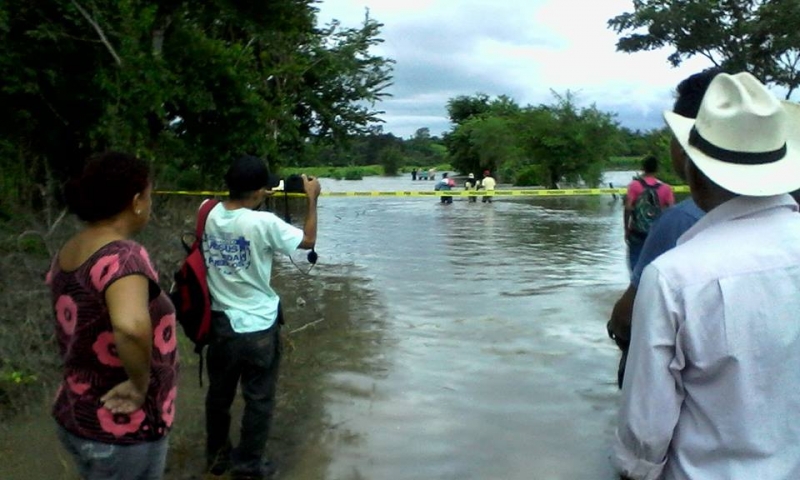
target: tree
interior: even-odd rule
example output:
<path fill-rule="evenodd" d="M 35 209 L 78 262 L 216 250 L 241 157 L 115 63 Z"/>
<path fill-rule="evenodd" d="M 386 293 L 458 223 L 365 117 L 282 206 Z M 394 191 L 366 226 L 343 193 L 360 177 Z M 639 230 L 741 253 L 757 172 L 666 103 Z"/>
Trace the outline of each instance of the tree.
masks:
<path fill-rule="evenodd" d="M 427 127 L 424 127 L 417 129 L 413 138 L 418 141 L 426 141 L 430 139 L 431 137 L 430 133 L 430 129 Z"/>
<path fill-rule="evenodd" d="M 549 187 L 556 188 L 562 180 L 574 182 L 580 179 L 591 185 L 597 185 L 601 178 L 603 168 L 617 144 L 616 140 L 618 127 L 611 114 L 601 112 L 593 105 L 586 108 L 578 108 L 573 94 L 568 91 L 562 95 L 553 92 L 556 98 L 555 104 L 528 108 L 523 113 L 519 126 L 523 129 L 523 147 L 534 163 L 538 165 L 547 177 Z"/>
<path fill-rule="evenodd" d="M 639 0 L 634 2 L 634 11 L 621 14 L 608 21 L 609 27 L 619 34 L 629 33 L 618 40 L 617 50 L 630 53 L 657 49 L 667 46 L 675 48 L 667 59 L 674 66 L 678 66 L 686 59 L 698 55 L 705 57 L 718 67 L 731 71 L 749 71 L 765 82 L 785 87 L 787 99 L 800 84 L 798 65 L 800 58 L 800 35 L 796 27 L 800 14 L 796 2 L 779 0 L 710 0 L 698 1 L 676 0 Z"/>
<path fill-rule="evenodd" d="M 450 99 L 447 104 L 447 109 L 450 120 L 455 124 L 460 124 L 474 116 L 478 116 L 487 112 L 490 108 L 489 96 L 482 93 L 478 93 L 473 96 L 469 96 L 463 95 Z"/>
<path fill-rule="evenodd" d="M 447 105 L 452 119 L 459 119 L 445 138 L 451 165 L 462 173 L 479 172 L 485 169 L 500 173 L 503 180 L 530 184 L 537 180 L 554 187 L 563 180 L 572 181 L 582 180 L 590 184 L 598 183 L 609 156 L 621 150 L 622 144 L 618 139 L 618 127 L 612 115 L 601 112 L 594 106 L 579 108 L 572 93 L 568 91 L 562 95 L 553 92 L 556 97 L 556 104 L 521 107 L 508 97 L 502 96 L 492 99 L 482 94 L 471 97 L 460 96 L 450 100 Z"/>
<path fill-rule="evenodd" d="M 492 99 L 486 94 L 478 93 L 473 96 L 460 96 L 450 99 L 446 105 L 450 119 L 455 125 L 450 133 L 445 136 L 445 144 L 448 150 L 451 166 L 462 172 L 473 172 L 488 169 L 493 171 L 504 159 L 509 160 L 518 158 L 516 150 L 516 138 L 513 134 L 512 119 L 518 115 L 521 109 L 511 98 L 504 95 Z"/>
<path fill-rule="evenodd" d="M 384 176 L 396 176 L 398 173 L 400 165 L 402 161 L 402 155 L 397 148 L 392 147 L 383 149 L 380 154 L 379 160 L 384 169 Z"/>
<path fill-rule="evenodd" d="M 4 47 L 0 60 L 0 102 L 7 113 L 0 122 L 0 168 L 3 172 L 3 196 L 12 191 L 14 201 L 25 201 L 21 192 L 38 190 L 33 184 L 46 183 L 48 174 L 58 181 L 65 179 L 91 152 L 111 148 L 125 150 L 153 160 L 161 179 L 178 182 L 190 171 L 192 178 L 218 178 L 231 158 L 245 152 L 269 158 L 273 164 L 295 162 L 304 157 L 315 140 L 331 143 L 344 142 L 353 134 L 368 132 L 380 118 L 375 106 L 388 93 L 393 61 L 370 52 L 379 42 L 380 24 L 367 14 L 358 28 L 344 28 L 336 22 L 321 28 L 316 25 L 315 0 L 275 0 L 270 2 L 153 0 L 57 0 L 46 2 L 7 0 L 0 4 L 0 39 Z"/>

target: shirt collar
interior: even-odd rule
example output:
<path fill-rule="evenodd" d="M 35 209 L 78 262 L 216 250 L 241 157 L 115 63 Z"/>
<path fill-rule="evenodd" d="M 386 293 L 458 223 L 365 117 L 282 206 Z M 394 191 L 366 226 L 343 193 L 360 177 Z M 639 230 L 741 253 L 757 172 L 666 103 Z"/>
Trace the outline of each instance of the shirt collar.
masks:
<path fill-rule="evenodd" d="M 713 209 L 705 215 L 678 239 L 678 245 L 690 240 L 708 228 L 718 224 L 742 218 L 754 216 L 773 209 L 787 209 L 794 212 L 798 212 L 798 205 L 789 193 L 772 196 L 762 197 L 738 196 L 724 203 Z"/>

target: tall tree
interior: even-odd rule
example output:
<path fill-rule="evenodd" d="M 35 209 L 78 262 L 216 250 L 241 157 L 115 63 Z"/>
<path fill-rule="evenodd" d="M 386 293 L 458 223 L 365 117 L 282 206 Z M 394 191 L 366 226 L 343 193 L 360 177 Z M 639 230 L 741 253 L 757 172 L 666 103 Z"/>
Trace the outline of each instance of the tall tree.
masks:
<path fill-rule="evenodd" d="M 380 118 L 376 107 L 390 85 L 393 60 L 371 53 L 378 42 L 382 25 L 366 14 L 361 26 L 346 29 L 337 23 L 317 27 L 315 0 L 274 0 L 270 2 L 158 0 L 55 0 L 48 2 L 6 0 L 0 3 L 0 40 L 5 48 L 0 56 L 0 103 L 7 113 L 0 122 L 0 167 L 4 174 L 2 193 L 32 188 L 22 185 L 28 177 L 41 184 L 49 171 L 58 180 L 68 175 L 91 152 L 108 148 L 124 149 L 154 160 L 159 169 L 170 169 L 178 179 L 186 172 L 219 173 L 230 158 L 246 151 L 281 163 L 301 156 L 314 138 L 334 143 L 369 130 Z"/>
<path fill-rule="evenodd" d="M 509 97 L 504 95 L 494 98 L 482 93 L 478 93 L 472 96 L 460 96 L 450 99 L 446 105 L 450 119 L 455 124 L 452 131 L 445 136 L 445 143 L 448 149 L 451 165 L 462 172 L 474 172 L 486 169 L 495 170 L 495 166 L 499 165 L 503 159 L 517 159 L 515 137 L 511 128 L 512 120 L 521 111 L 519 105 Z"/>
<path fill-rule="evenodd" d="M 573 182 L 581 179 L 591 185 L 597 185 L 601 178 L 603 168 L 617 146 L 618 127 L 611 114 L 599 111 L 594 105 L 580 109 L 576 104 L 574 95 L 568 91 L 564 94 L 553 93 L 557 99 L 554 104 L 528 108 L 524 111 L 519 126 L 523 128 L 524 146 L 526 152 L 546 175 L 548 186 L 554 188 L 563 180 Z"/>
<path fill-rule="evenodd" d="M 634 2 L 634 10 L 617 16 L 608 21 L 609 27 L 622 36 L 617 43 L 617 50 L 630 53 L 657 49 L 668 46 L 674 49 L 667 59 L 674 66 L 680 65 L 683 60 L 699 55 L 708 59 L 716 66 L 732 71 L 749 71 L 765 82 L 787 88 L 787 99 L 800 84 L 798 65 L 800 58 L 800 34 L 796 27 L 800 14 L 797 2 L 781 0 L 708 0 L 698 1 L 676 0 L 638 0 Z"/>

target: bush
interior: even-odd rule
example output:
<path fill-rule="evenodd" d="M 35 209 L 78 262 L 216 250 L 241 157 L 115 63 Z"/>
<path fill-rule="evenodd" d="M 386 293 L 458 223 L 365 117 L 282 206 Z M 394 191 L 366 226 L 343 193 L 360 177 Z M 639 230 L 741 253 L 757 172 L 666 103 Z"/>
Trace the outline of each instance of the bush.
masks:
<path fill-rule="evenodd" d="M 362 180 L 363 178 L 363 174 L 361 170 L 357 168 L 350 168 L 345 171 L 344 175 L 344 179 L 347 180 Z"/>
<path fill-rule="evenodd" d="M 380 152 L 379 159 L 380 163 L 383 167 L 383 174 L 386 176 L 394 176 L 398 175 L 399 168 L 402 160 L 402 156 L 398 150 L 392 148 L 390 149 L 385 149 Z"/>
<path fill-rule="evenodd" d="M 333 168 L 329 168 L 327 174 L 321 176 L 325 177 L 330 178 L 337 180 L 341 180 L 344 176 L 340 169 L 331 167 Z"/>
<path fill-rule="evenodd" d="M 514 179 L 514 185 L 519 186 L 538 186 L 547 184 L 546 173 L 539 165 L 531 165 L 526 167 L 525 167 L 517 173 Z"/>

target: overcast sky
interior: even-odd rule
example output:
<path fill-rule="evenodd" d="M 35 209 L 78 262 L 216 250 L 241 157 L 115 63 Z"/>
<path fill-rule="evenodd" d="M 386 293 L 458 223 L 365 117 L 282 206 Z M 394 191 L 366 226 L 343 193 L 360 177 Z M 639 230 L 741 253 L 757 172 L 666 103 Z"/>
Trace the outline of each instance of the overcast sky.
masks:
<path fill-rule="evenodd" d="M 695 58 L 676 68 L 667 63 L 668 50 L 630 54 L 615 52 L 617 35 L 606 27 L 608 19 L 632 9 L 632 0 L 322 0 L 318 5 L 320 26 L 338 18 L 344 26 L 355 27 L 362 22 L 367 7 L 372 18 L 384 24 L 382 38 L 386 41 L 374 52 L 395 60 L 394 84 L 389 91 L 393 96 L 377 106 L 384 111 L 384 131 L 406 138 L 422 127 L 428 127 L 435 136 L 450 129 L 446 111 L 447 100 L 458 95 L 470 95 L 480 92 L 493 96 L 506 94 L 522 106 L 553 102 L 551 89 L 561 93 L 572 89 L 581 105 L 596 104 L 601 110 L 616 113 L 618 122 L 630 128 L 648 129 L 662 126 L 661 111 L 672 106 L 674 88 L 681 79 L 711 65 L 706 59 Z"/>

